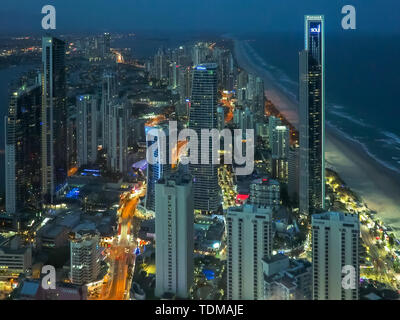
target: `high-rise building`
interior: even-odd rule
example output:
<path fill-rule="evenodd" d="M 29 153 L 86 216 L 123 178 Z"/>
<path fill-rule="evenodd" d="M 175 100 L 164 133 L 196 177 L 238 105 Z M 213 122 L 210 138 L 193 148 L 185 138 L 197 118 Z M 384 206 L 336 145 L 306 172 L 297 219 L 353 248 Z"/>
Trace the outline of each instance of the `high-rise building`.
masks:
<path fill-rule="evenodd" d="M 67 140 L 66 136 L 67 132 L 66 88 L 65 55 L 65 44 L 63 41 L 53 37 L 43 37 L 42 40 L 42 112 L 41 117 L 42 121 L 41 144 L 42 178 L 42 192 L 45 202 L 53 203 L 54 198 L 64 189 L 67 175 Z"/>
<path fill-rule="evenodd" d="M 100 270 L 99 234 L 95 231 L 91 230 L 81 230 L 74 233 L 70 241 L 71 272 L 70 276 L 72 284 L 82 285 L 90 283 L 97 280 Z"/>
<path fill-rule="evenodd" d="M 279 125 L 272 129 L 271 145 L 272 171 L 272 175 L 275 179 L 279 179 L 281 181 L 287 182 L 288 176 L 288 156 L 290 143 L 289 138 L 289 128 L 286 126 Z"/>
<path fill-rule="evenodd" d="M 167 73 L 168 67 L 167 62 L 167 58 L 163 50 L 160 48 L 154 57 L 154 64 L 153 75 L 155 79 L 160 80 L 167 79 L 167 77 L 168 71 Z"/>
<path fill-rule="evenodd" d="M 209 130 L 217 128 L 217 108 L 218 104 L 217 89 L 217 64 L 213 63 L 197 65 L 193 70 L 192 95 L 189 122 L 189 128 L 194 130 L 199 138 L 201 136 L 201 129 L 207 129 Z M 209 144 L 199 143 L 200 147 L 198 154 L 200 155 L 208 151 L 209 157 L 208 164 L 198 164 L 190 164 L 189 167 L 191 173 L 194 178 L 194 205 L 196 210 L 200 210 L 208 212 L 214 212 L 218 210 L 220 203 L 219 187 L 218 180 L 217 165 L 212 163 L 212 140 L 210 136 Z"/>
<path fill-rule="evenodd" d="M 182 173 L 179 169 L 178 171 L 165 176 L 156 184 L 155 226 L 156 238 L 156 282 L 155 295 L 161 297 L 165 294 L 173 294 L 180 298 L 187 298 L 193 282 L 193 275 L 194 269 L 193 265 L 194 235 L 194 213 L 193 200 L 192 179 L 191 175 Z"/>
<path fill-rule="evenodd" d="M 179 83 L 179 72 L 180 66 L 175 62 L 171 62 L 169 65 L 169 86 L 171 89 L 175 89 L 178 87 Z"/>
<path fill-rule="evenodd" d="M 324 32 L 324 17 L 319 15 L 317 16 L 307 16 L 305 18 L 305 48 L 300 54 L 299 62 L 300 90 L 299 94 L 300 110 L 300 187 L 299 201 L 300 203 L 300 210 L 305 213 L 313 213 L 322 211 L 325 206 L 325 156 L 324 150 L 325 128 L 325 83 Z"/>
<path fill-rule="evenodd" d="M 76 105 L 72 105 L 67 108 L 67 116 L 68 114 L 67 121 L 67 153 L 68 169 L 70 169 L 74 167 L 77 167 L 78 163 L 77 154 L 77 114 L 76 109 L 77 111 Z"/>
<path fill-rule="evenodd" d="M 109 126 L 110 124 L 110 118 L 111 114 L 110 105 L 111 100 L 117 97 L 118 92 L 117 87 L 116 77 L 114 73 L 110 71 L 105 71 L 103 75 L 101 89 L 101 125 L 102 129 L 101 138 L 102 136 L 101 143 L 103 148 L 107 150 L 108 149 L 108 145 L 111 139 L 110 134 L 111 136 L 111 130 Z"/>
<path fill-rule="evenodd" d="M 99 119 L 97 104 L 97 97 L 93 95 L 83 95 L 77 97 L 77 145 L 77 159 L 78 167 L 96 162 L 97 156 L 97 139 L 98 117 Z"/>
<path fill-rule="evenodd" d="M 126 165 L 127 161 L 127 139 L 128 135 L 127 114 L 126 101 L 116 98 L 118 99 L 112 99 L 109 104 L 110 108 L 110 114 L 108 118 L 109 124 L 108 126 L 110 131 L 109 136 L 107 151 L 107 156 L 108 166 L 111 171 L 115 172 L 124 173 L 127 169 Z"/>
<path fill-rule="evenodd" d="M 149 162 L 147 168 L 147 182 L 145 206 L 148 210 L 155 211 L 155 192 L 156 184 L 163 176 L 171 171 L 171 166 L 169 163 L 169 154 L 170 150 L 169 145 L 169 128 L 168 124 L 162 124 L 152 127 L 146 127 L 145 131 L 148 131 L 146 135 L 146 142 L 149 154 L 147 155 L 151 157 L 152 163 Z M 158 130 L 158 134 L 153 135 L 150 129 L 154 129 Z M 165 139 L 161 135 L 162 131 L 165 135 Z M 161 153 L 161 150 L 165 150 L 164 154 Z"/>
<path fill-rule="evenodd" d="M 265 114 L 265 103 L 264 86 L 264 82 L 260 77 L 256 77 L 255 90 L 255 96 L 253 100 L 253 111 L 257 118 L 259 119 L 263 119 Z"/>
<path fill-rule="evenodd" d="M 250 185 L 250 195 L 249 197 L 250 203 L 256 206 L 266 206 L 271 207 L 276 210 L 280 205 L 280 185 L 278 181 L 271 179 L 265 178 L 261 178 L 253 181 Z"/>
<path fill-rule="evenodd" d="M 282 122 L 280 118 L 274 116 L 270 116 L 269 118 L 268 116 L 268 132 L 269 146 L 272 151 L 273 139 L 274 135 L 274 131 L 278 125 L 279 126 L 282 125 Z"/>
<path fill-rule="evenodd" d="M 264 281 L 262 259 L 271 257 L 273 239 L 272 232 L 272 211 L 270 207 L 259 207 L 247 204 L 241 207 L 233 207 L 228 209 L 227 220 L 227 300 L 264 300 Z"/>
<path fill-rule="evenodd" d="M 246 106 L 245 110 L 240 113 L 239 118 L 239 128 L 243 130 L 243 136 L 245 139 L 245 133 L 247 129 L 255 130 L 254 129 L 254 115 L 252 111 L 247 107 Z"/>
<path fill-rule="evenodd" d="M 298 203 L 299 191 L 299 146 L 297 145 L 293 145 L 295 146 L 290 147 L 289 151 L 288 164 L 288 190 L 289 196 L 296 202 L 294 203 Z"/>
<path fill-rule="evenodd" d="M 358 215 L 338 212 L 328 212 L 324 213 L 311 215 L 312 223 L 312 253 L 313 275 L 313 300 L 357 300 L 359 297 L 359 248 L 360 226 Z M 345 278 L 346 275 L 351 277 L 348 282 Z M 349 268 L 349 271 L 345 271 L 345 268 Z"/>
<path fill-rule="evenodd" d="M 103 35 L 102 48 L 103 52 L 102 53 L 103 59 L 107 59 L 110 58 L 111 54 L 111 37 L 110 33 L 104 33 Z"/>
<path fill-rule="evenodd" d="M 272 131 L 271 152 L 273 157 L 282 159 L 287 159 L 288 157 L 289 148 L 290 144 L 289 137 L 289 129 L 287 126 L 277 125 Z"/>
<path fill-rule="evenodd" d="M 7 115 L 5 117 L 5 177 L 6 209 L 7 213 L 16 213 L 29 206 L 38 209 L 40 208 L 40 196 L 41 192 L 40 187 L 40 143 L 41 129 L 40 124 L 41 102 L 41 85 L 37 82 L 35 83 L 25 83 L 19 88 L 13 91 L 10 97 L 10 102 Z"/>

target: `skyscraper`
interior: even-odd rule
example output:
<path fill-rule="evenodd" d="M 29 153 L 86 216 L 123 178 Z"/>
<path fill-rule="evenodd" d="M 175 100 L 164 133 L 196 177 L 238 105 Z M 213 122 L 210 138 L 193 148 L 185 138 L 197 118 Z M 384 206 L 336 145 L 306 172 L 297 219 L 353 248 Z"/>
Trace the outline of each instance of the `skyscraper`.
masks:
<path fill-rule="evenodd" d="M 289 148 L 290 144 L 289 139 L 289 134 L 290 130 L 287 126 L 279 125 L 272 130 L 271 144 L 272 172 L 272 176 L 277 179 L 281 181 L 287 182 L 288 176 L 288 164 Z"/>
<path fill-rule="evenodd" d="M 110 71 L 105 71 L 103 75 L 101 89 L 101 116 L 102 132 L 101 136 L 102 136 L 101 142 L 104 149 L 107 149 L 110 141 L 110 117 L 111 113 L 110 108 L 110 104 L 111 100 L 117 96 L 117 87 L 116 78 L 114 73 Z"/>
<path fill-rule="evenodd" d="M 102 47 L 103 51 L 102 53 L 103 59 L 107 59 L 110 58 L 111 54 L 111 45 L 110 47 L 111 41 L 111 37 L 110 33 L 104 33 L 103 36 Z"/>
<path fill-rule="evenodd" d="M 41 129 L 40 124 L 41 102 L 41 85 L 36 81 L 33 83 L 25 83 L 10 95 L 10 102 L 7 115 L 5 117 L 5 177 L 6 209 L 7 213 L 15 213 L 29 206 L 40 209 L 40 196 L 41 192 L 40 187 L 40 141 Z"/>
<path fill-rule="evenodd" d="M 107 150 L 107 156 L 108 166 L 112 172 L 116 172 L 123 173 L 127 170 L 126 166 L 127 158 L 127 114 L 126 101 L 119 99 L 114 99 L 109 102 L 110 110 L 110 114 L 108 118 L 109 122 L 108 126 L 110 131 Z"/>
<path fill-rule="evenodd" d="M 167 78 L 168 68 L 166 56 L 163 49 L 159 48 L 159 49 L 154 57 L 154 67 L 153 76 L 158 80 L 162 80 Z"/>
<path fill-rule="evenodd" d="M 65 185 L 67 174 L 67 141 L 66 137 L 67 129 L 66 92 L 65 51 L 65 42 L 56 38 L 47 36 L 42 38 L 42 111 L 41 115 L 42 121 L 41 146 L 42 176 L 42 192 L 45 202 L 53 203 L 55 198 Z"/>
<path fill-rule="evenodd" d="M 83 165 L 95 163 L 97 156 L 97 126 L 98 122 L 97 101 L 97 97 L 93 95 L 83 95 L 77 97 L 77 144 L 77 161 L 79 167 Z"/>
<path fill-rule="evenodd" d="M 156 239 L 156 282 L 155 295 L 161 297 L 166 293 L 170 293 L 182 298 L 187 298 L 193 281 L 194 222 L 194 212 L 193 201 L 192 180 L 191 176 L 180 171 L 178 171 L 163 177 L 156 185 L 155 225 Z"/>
<path fill-rule="evenodd" d="M 169 145 L 169 128 L 168 124 L 163 124 L 153 127 L 146 127 L 145 131 L 152 129 L 157 129 L 165 134 L 165 139 L 162 139 L 160 136 L 156 135 L 153 136 L 150 131 L 146 136 L 146 139 L 149 138 L 146 142 L 149 154 L 151 158 L 153 163 L 148 163 L 147 170 L 147 186 L 145 206 L 148 210 L 155 211 L 155 187 L 157 182 L 166 174 L 170 172 L 171 165 L 169 163 L 169 154 L 170 150 Z M 164 155 L 159 151 L 164 150 L 162 144 L 164 144 L 165 150 Z M 166 156 L 162 159 L 160 158 Z"/>
<path fill-rule="evenodd" d="M 100 270 L 99 234 L 95 231 L 91 230 L 80 230 L 74 234 L 70 240 L 71 273 L 71 282 L 74 284 L 81 285 L 90 283 L 97 280 Z"/>
<path fill-rule="evenodd" d="M 359 297 L 359 250 L 360 225 L 358 215 L 338 212 L 327 212 L 325 213 L 312 215 L 312 243 L 313 285 L 313 300 L 357 300 Z M 343 278 L 347 273 L 342 273 L 345 266 L 349 266 L 355 274 L 348 274 L 353 277 L 353 288 L 344 286 L 342 282 L 352 285 Z"/>
<path fill-rule="evenodd" d="M 227 220 L 227 300 L 264 300 L 264 285 L 263 266 L 262 259 L 270 257 L 272 252 L 272 244 L 273 240 L 272 233 L 272 209 L 269 207 L 259 207 L 252 205 L 245 205 L 241 207 L 232 207 L 228 209 Z"/>
<path fill-rule="evenodd" d="M 325 112 L 325 87 L 324 82 L 325 70 L 324 45 L 324 16 L 305 16 L 305 48 L 300 54 L 299 62 L 300 90 L 299 94 L 300 106 L 300 166 L 301 170 L 300 175 L 300 193 L 299 198 L 301 211 L 310 214 L 323 210 L 325 206 L 325 169 L 324 150 L 325 128 L 324 122 Z"/>
<path fill-rule="evenodd" d="M 293 202 L 298 203 L 299 191 L 299 147 L 297 144 L 289 148 L 288 167 L 288 192 Z"/>
<path fill-rule="evenodd" d="M 272 131 L 272 143 L 271 147 L 272 151 L 272 155 L 273 157 L 282 159 L 282 158 L 286 159 L 288 158 L 289 148 L 290 147 L 289 134 L 290 130 L 287 126 L 277 125 Z"/>
<path fill-rule="evenodd" d="M 196 132 L 198 137 L 201 137 L 201 129 L 211 129 L 217 128 L 217 108 L 218 104 L 217 89 L 217 64 L 213 63 L 197 65 L 193 70 L 192 98 L 190 111 L 189 128 Z M 202 143 L 198 153 L 200 156 L 208 148 L 209 156 L 208 164 L 190 164 L 189 168 L 191 173 L 194 178 L 194 205 L 196 210 L 200 210 L 208 212 L 213 212 L 218 210 L 220 201 L 218 180 L 217 165 L 212 164 L 212 140 L 210 136 L 208 145 Z"/>

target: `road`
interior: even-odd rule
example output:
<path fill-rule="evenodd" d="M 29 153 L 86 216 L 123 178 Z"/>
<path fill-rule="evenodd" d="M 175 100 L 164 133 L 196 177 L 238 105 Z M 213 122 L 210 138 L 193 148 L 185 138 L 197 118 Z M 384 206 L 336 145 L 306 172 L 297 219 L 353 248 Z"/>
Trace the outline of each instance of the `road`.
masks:
<path fill-rule="evenodd" d="M 134 265 L 135 257 L 134 250 L 136 247 L 136 241 L 133 234 L 130 234 L 132 223 L 135 216 L 136 208 L 139 202 L 139 198 L 145 194 L 145 188 L 142 187 L 121 195 L 120 206 L 118 210 L 119 224 L 119 228 L 120 232 L 114 241 L 110 249 L 109 259 L 110 261 L 110 269 L 108 274 L 105 279 L 103 287 L 100 296 L 99 300 L 125 300 L 129 298 L 130 284 L 130 270 L 134 270 Z"/>

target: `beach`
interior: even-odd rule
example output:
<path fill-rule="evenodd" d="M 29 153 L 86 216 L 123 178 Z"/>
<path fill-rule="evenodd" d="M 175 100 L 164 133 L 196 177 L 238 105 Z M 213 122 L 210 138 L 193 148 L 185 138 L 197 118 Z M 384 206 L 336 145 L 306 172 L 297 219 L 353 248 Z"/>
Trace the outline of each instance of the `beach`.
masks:
<path fill-rule="evenodd" d="M 400 174 L 386 167 L 381 164 L 367 152 L 363 146 L 351 137 L 347 136 L 341 131 L 327 123 L 326 126 L 326 151 L 325 155 L 327 166 L 335 170 L 350 188 L 358 194 L 367 205 L 371 209 L 377 212 L 377 216 L 387 225 L 392 227 L 395 234 L 400 236 Z M 251 54 L 253 49 L 244 41 L 234 39 L 234 51 L 236 60 L 240 67 L 251 73 L 256 74 L 264 80 L 265 92 L 267 97 L 294 127 L 298 128 L 298 101 L 275 79 L 267 69 L 264 61 L 258 57 Z"/>

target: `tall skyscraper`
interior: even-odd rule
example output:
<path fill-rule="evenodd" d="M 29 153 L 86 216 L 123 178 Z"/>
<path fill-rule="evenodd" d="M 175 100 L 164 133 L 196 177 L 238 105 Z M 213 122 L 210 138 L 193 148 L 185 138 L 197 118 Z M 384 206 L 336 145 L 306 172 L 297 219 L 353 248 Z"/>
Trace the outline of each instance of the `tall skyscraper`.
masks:
<path fill-rule="evenodd" d="M 161 137 L 157 135 L 151 136 L 151 132 L 146 135 L 146 138 L 151 138 L 145 142 L 150 153 L 151 152 L 149 148 L 154 151 L 149 155 L 152 159 L 152 163 L 148 163 L 147 170 L 147 186 L 145 206 L 148 210 L 155 211 L 155 191 L 156 183 L 166 174 L 170 173 L 171 166 L 169 163 L 169 154 L 170 150 L 169 145 L 169 128 L 168 124 L 161 124 L 154 127 L 146 127 L 146 131 L 152 129 L 156 129 L 161 130 L 158 132 L 164 132 L 165 136 L 165 141 L 162 141 Z M 164 150 L 162 144 L 164 144 L 165 150 L 165 155 L 161 154 L 160 150 Z M 161 157 L 165 157 L 166 160 L 162 161 Z M 157 146 L 153 146 L 154 143 Z"/>
<path fill-rule="evenodd" d="M 290 147 L 289 151 L 288 164 L 288 191 L 289 195 L 294 202 L 298 204 L 299 190 L 299 174 L 300 170 L 299 165 L 299 146 L 297 145 L 293 145 L 295 146 Z"/>
<path fill-rule="evenodd" d="M 155 225 L 156 239 L 156 282 L 155 295 L 161 297 L 166 293 L 170 293 L 182 298 L 187 298 L 193 281 L 194 219 L 192 180 L 191 175 L 185 174 L 180 170 L 163 177 L 156 185 Z"/>
<path fill-rule="evenodd" d="M 25 83 L 20 87 L 12 92 L 10 98 L 10 102 L 7 115 L 5 117 L 5 177 L 6 209 L 7 213 L 15 213 L 29 206 L 38 209 L 40 208 L 41 183 L 40 182 L 40 143 L 41 129 L 40 125 L 41 103 L 41 86 L 37 81 L 33 83 Z"/>
<path fill-rule="evenodd" d="M 192 88 L 192 71 L 190 67 L 180 67 L 179 70 L 179 85 L 180 91 L 179 89 L 180 99 L 180 103 L 182 104 L 186 104 L 188 99 L 190 99 Z"/>
<path fill-rule="evenodd" d="M 217 128 L 217 108 L 218 104 L 217 89 L 217 64 L 213 63 L 197 65 L 193 70 L 192 98 L 190 111 L 189 128 L 196 132 L 198 137 L 201 137 L 201 129 L 211 129 Z M 208 212 L 214 212 L 218 209 L 220 202 L 218 179 L 217 165 L 212 164 L 212 140 L 210 136 L 208 145 L 199 142 L 200 148 L 198 154 L 201 155 L 208 148 L 209 156 L 208 164 L 198 164 L 190 164 L 189 167 L 191 173 L 194 178 L 194 205 L 196 210 L 200 210 Z"/>
<path fill-rule="evenodd" d="M 97 97 L 93 95 L 83 95 L 77 97 L 77 161 L 79 167 L 83 165 L 91 164 L 95 162 L 97 157 L 97 134 L 98 120 Z"/>
<path fill-rule="evenodd" d="M 167 57 L 165 54 L 163 49 L 159 48 L 159 49 L 154 57 L 154 68 L 153 73 L 154 77 L 158 80 L 162 80 L 167 78 L 168 70 Z"/>
<path fill-rule="evenodd" d="M 99 234 L 92 230 L 81 230 L 74 233 L 70 241 L 71 272 L 71 282 L 74 284 L 81 285 L 90 283 L 97 280 L 100 270 Z"/>
<path fill-rule="evenodd" d="M 274 138 L 274 131 L 276 127 L 282 125 L 282 122 L 280 118 L 274 116 L 270 116 L 269 118 L 268 116 L 268 132 L 269 146 L 272 151 L 272 149 Z"/>
<path fill-rule="evenodd" d="M 128 130 L 127 123 L 127 114 L 126 101 L 119 99 L 114 99 L 109 102 L 110 110 L 110 114 L 108 118 L 109 124 L 108 126 L 110 131 L 107 150 L 107 157 L 108 165 L 111 171 L 116 172 L 124 173 L 127 169 L 126 165 L 127 159 L 127 134 Z"/>
<path fill-rule="evenodd" d="M 110 71 L 105 71 L 103 75 L 102 81 L 101 92 L 101 116 L 102 132 L 101 137 L 102 147 L 107 150 L 110 139 L 111 131 L 109 126 L 110 124 L 110 117 L 111 113 L 110 108 L 110 103 L 112 99 L 116 98 L 118 93 L 117 88 L 116 77 L 114 73 Z"/>
<path fill-rule="evenodd" d="M 328 212 L 312 215 L 312 232 L 313 296 L 313 300 L 357 300 L 359 297 L 359 250 L 360 225 L 358 215 L 338 212 Z M 344 286 L 343 283 L 353 285 L 344 278 L 347 274 L 354 277 L 353 288 Z M 354 274 L 342 273 L 345 266 L 349 266 L 354 272 Z"/>
<path fill-rule="evenodd" d="M 42 192 L 45 202 L 53 203 L 55 198 L 65 185 L 67 174 L 67 141 L 66 137 L 67 129 L 66 92 L 65 51 L 65 44 L 63 41 L 53 37 L 42 37 L 42 112 L 41 116 L 42 120 L 41 146 L 42 176 Z"/>
<path fill-rule="evenodd" d="M 76 113 L 77 108 L 76 105 L 70 105 L 72 106 L 68 106 L 67 111 L 68 116 L 67 119 L 67 155 L 68 167 L 69 169 L 75 167 L 77 167 L 78 163 L 77 154 L 77 112 Z"/>
<path fill-rule="evenodd" d="M 241 207 L 233 207 L 228 209 L 227 220 L 227 300 L 264 300 L 264 285 L 263 266 L 262 259 L 271 257 L 273 240 L 272 233 L 272 209 L 269 207 L 259 207 L 252 205 L 245 205 Z"/>
<path fill-rule="evenodd" d="M 287 182 L 288 176 L 288 167 L 289 145 L 290 147 L 289 137 L 290 129 L 286 126 L 279 125 L 272 129 L 271 145 L 272 171 L 272 176 L 277 179 L 281 181 Z"/>
<path fill-rule="evenodd" d="M 290 131 L 288 127 L 287 126 L 277 125 L 272 131 L 272 141 L 271 145 L 272 155 L 273 157 L 283 159 L 287 159 L 288 157 L 289 149 L 290 145 L 289 136 Z"/>
<path fill-rule="evenodd" d="M 259 119 L 263 119 L 265 115 L 265 103 L 264 86 L 264 82 L 260 77 L 256 77 L 256 81 L 255 96 L 253 100 L 254 111 L 253 111 L 257 118 Z"/>
<path fill-rule="evenodd" d="M 300 54 L 299 62 L 300 90 L 299 94 L 300 106 L 300 193 L 299 198 L 301 211 L 310 214 L 317 212 L 321 212 L 325 206 L 325 156 L 324 150 L 325 128 L 325 83 L 324 32 L 324 17 L 319 15 L 317 16 L 305 16 L 305 48 Z"/>
<path fill-rule="evenodd" d="M 104 33 L 103 36 L 102 47 L 103 51 L 102 53 L 103 59 L 107 59 L 110 58 L 111 54 L 111 37 L 110 33 Z"/>

